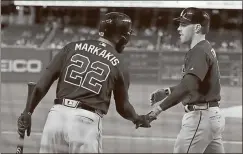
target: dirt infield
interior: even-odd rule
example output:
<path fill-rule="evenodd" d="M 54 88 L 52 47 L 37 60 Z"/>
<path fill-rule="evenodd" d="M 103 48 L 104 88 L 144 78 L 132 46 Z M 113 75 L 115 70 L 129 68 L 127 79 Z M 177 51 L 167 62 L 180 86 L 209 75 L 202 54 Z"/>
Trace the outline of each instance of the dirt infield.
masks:
<path fill-rule="evenodd" d="M 114 101 L 112 101 L 109 112 L 103 119 L 103 144 L 104 152 L 115 153 L 127 152 L 131 153 L 138 152 L 146 152 L 153 153 L 157 152 L 162 153 L 171 153 L 177 135 L 180 129 L 181 121 L 184 111 L 182 105 L 178 105 L 172 108 L 160 115 L 158 120 L 152 123 L 152 128 L 148 129 L 143 129 L 143 128 L 136 130 L 131 122 L 125 120 L 116 113 L 115 108 Z M 27 92 L 27 86 L 24 84 L 2 84 L 1 89 L 1 134 L 2 142 L 0 145 L 0 152 L 4 153 L 9 152 L 7 153 L 15 152 L 17 142 L 16 125 L 17 118 L 23 110 L 25 103 Z M 25 142 L 25 147 L 24 152 L 38 152 L 38 149 L 42 130 L 49 110 L 53 104 L 53 100 L 55 97 L 55 84 L 53 86 L 37 108 L 33 116 L 32 132 L 31 137 L 26 137 Z M 227 153 L 234 153 L 232 152 L 241 153 L 242 151 L 242 118 L 226 117 L 226 125 L 223 137 L 225 145 L 225 149 Z M 147 113 L 151 107 L 150 107 L 148 102 L 149 94 L 160 87 L 166 87 L 170 85 L 144 85 L 132 84 L 130 90 L 129 89 L 131 103 L 133 104 L 138 113 L 143 114 Z M 222 87 L 222 94 L 221 109 L 242 105 L 242 87 Z"/>

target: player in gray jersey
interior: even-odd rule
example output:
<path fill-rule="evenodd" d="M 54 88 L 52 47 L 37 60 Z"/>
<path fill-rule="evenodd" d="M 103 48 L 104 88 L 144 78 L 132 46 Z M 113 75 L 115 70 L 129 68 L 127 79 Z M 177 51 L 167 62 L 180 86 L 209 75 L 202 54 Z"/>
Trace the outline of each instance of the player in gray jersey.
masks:
<path fill-rule="evenodd" d="M 181 83 L 176 86 L 158 90 L 151 95 L 151 101 L 152 105 L 162 100 L 162 103 L 154 108 L 149 114 L 151 117 L 155 117 L 162 112 L 179 103 L 182 102 L 185 108 L 185 114 L 182 120 L 182 126 L 176 140 L 173 153 L 224 153 L 224 148 L 222 139 L 222 135 L 225 125 L 225 119 L 219 107 L 221 98 L 220 95 L 220 76 L 217 58 L 216 59 L 216 54 L 210 43 L 205 38 L 205 34 L 209 32 L 210 18 L 208 14 L 202 10 L 197 8 L 186 8 L 181 13 L 180 17 L 179 17 L 174 20 L 179 21 L 178 31 L 180 35 L 180 39 L 181 43 L 188 43 L 190 46 L 190 50 L 186 53 L 183 67 Z"/>

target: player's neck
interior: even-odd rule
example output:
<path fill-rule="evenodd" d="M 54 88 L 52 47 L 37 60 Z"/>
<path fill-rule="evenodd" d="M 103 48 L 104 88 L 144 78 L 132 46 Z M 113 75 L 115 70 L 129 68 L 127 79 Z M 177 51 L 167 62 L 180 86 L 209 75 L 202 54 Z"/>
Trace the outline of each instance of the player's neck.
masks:
<path fill-rule="evenodd" d="M 205 40 L 205 35 L 194 35 L 194 36 L 190 45 L 190 49 L 192 49 L 195 45 L 204 40 Z"/>
<path fill-rule="evenodd" d="M 114 47 L 116 47 L 114 46 L 116 45 L 107 39 L 102 37 L 101 36 L 98 40 L 106 43 Z"/>

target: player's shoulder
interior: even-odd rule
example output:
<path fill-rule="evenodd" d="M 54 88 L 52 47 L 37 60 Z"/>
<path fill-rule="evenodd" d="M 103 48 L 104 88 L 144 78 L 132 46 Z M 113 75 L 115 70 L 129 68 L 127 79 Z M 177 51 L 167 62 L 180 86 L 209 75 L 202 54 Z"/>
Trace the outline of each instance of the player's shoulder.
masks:
<path fill-rule="evenodd" d="M 79 45 L 83 44 L 81 45 L 87 44 L 96 46 L 101 48 L 105 48 L 111 50 L 112 50 L 111 46 L 108 44 L 98 39 L 88 39 L 86 40 L 82 40 L 74 42 L 71 43 L 74 45 Z"/>
<path fill-rule="evenodd" d="M 93 45 L 97 44 L 97 41 L 95 40 L 90 40 L 86 39 L 88 40 L 82 40 L 74 41 L 70 42 L 63 47 L 62 50 L 64 51 L 68 51 L 66 52 L 80 50 L 83 48 L 81 47 L 87 48 L 87 44 L 88 45 L 92 44 Z"/>
<path fill-rule="evenodd" d="M 203 58 L 204 60 L 205 58 L 207 62 L 211 64 L 212 62 L 216 60 L 216 54 L 211 44 L 208 40 L 204 40 L 200 42 L 195 46 L 195 47 L 193 51 L 191 52 L 191 56 L 194 57 L 202 59 Z"/>
<path fill-rule="evenodd" d="M 76 45 L 76 42 L 75 42 L 71 42 L 67 43 L 67 44 L 62 47 L 64 48 L 61 48 L 61 52 L 69 52 L 70 50 L 70 48 L 71 50 L 75 43 Z"/>
<path fill-rule="evenodd" d="M 192 55 L 196 54 L 199 55 L 207 55 L 210 51 L 211 53 L 212 47 L 209 41 L 205 40 L 204 40 L 198 43 L 193 47 L 189 53 Z"/>
<path fill-rule="evenodd" d="M 125 55 L 121 54 L 118 54 L 119 57 L 120 55 L 119 59 L 119 63 L 116 68 L 117 68 L 117 69 L 119 72 L 119 74 L 124 75 L 125 75 L 129 74 L 129 70 L 128 65 L 126 62 L 124 57 L 123 56 Z"/>
<path fill-rule="evenodd" d="M 87 44 L 96 44 L 97 40 L 92 40 L 86 39 L 88 40 L 81 40 L 70 42 L 68 45 L 72 47 L 78 46 L 82 46 L 81 45 L 86 43 Z"/>
<path fill-rule="evenodd" d="M 212 45 L 211 44 L 208 40 L 204 40 L 200 42 L 196 45 L 195 46 L 194 50 L 197 51 L 202 51 L 206 52 L 211 50 L 212 49 Z"/>
<path fill-rule="evenodd" d="M 75 45 L 85 44 L 85 43 L 94 45 L 98 45 L 102 47 L 102 46 L 105 47 L 106 47 L 106 45 L 97 39 L 84 39 L 86 40 L 82 40 L 74 41 L 70 42 L 64 46 L 64 48 L 73 47 L 77 46 Z"/>

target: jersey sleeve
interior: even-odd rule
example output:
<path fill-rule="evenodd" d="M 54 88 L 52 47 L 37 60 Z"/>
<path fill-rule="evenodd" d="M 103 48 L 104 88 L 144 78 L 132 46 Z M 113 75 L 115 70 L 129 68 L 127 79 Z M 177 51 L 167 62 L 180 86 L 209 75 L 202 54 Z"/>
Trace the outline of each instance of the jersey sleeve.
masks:
<path fill-rule="evenodd" d="M 202 81 L 203 81 L 207 73 L 209 66 L 209 64 L 207 58 L 207 54 L 202 50 L 196 50 L 191 52 L 188 58 L 188 61 L 185 68 L 185 75 L 188 74 L 192 74 L 196 76 Z"/>

